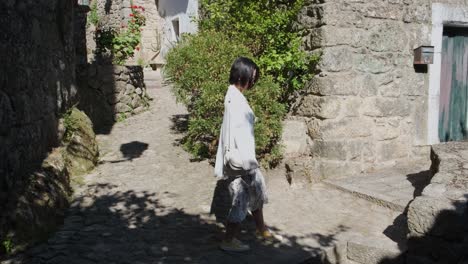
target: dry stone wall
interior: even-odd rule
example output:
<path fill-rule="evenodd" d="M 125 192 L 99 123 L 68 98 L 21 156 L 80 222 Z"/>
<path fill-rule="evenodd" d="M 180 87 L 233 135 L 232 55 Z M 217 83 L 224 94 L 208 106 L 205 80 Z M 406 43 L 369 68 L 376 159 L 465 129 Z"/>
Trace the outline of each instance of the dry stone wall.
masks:
<path fill-rule="evenodd" d="M 80 102 L 78 107 L 84 111 L 92 120 L 97 133 L 108 133 L 110 129 L 115 122 L 135 114 L 137 114 L 145 110 L 149 104 L 150 99 L 146 92 L 146 87 L 144 83 L 143 69 L 139 66 L 98 65 L 94 64 L 80 66 L 78 78 L 79 92 L 79 98 Z"/>
<path fill-rule="evenodd" d="M 28 180 L 28 173 L 41 164 L 51 149 L 59 144 L 58 122 L 60 115 L 74 103 L 77 89 L 74 84 L 75 62 L 73 31 L 73 18 L 74 10 L 73 1 L 9 1 L 0 1 L 0 56 L 1 60 L 0 71 L 0 212 L 8 202 L 10 192 Z"/>
<path fill-rule="evenodd" d="M 298 127 L 306 127 L 302 134 L 291 141 L 304 142 L 304 137 L 310 142 L 307 153 L 287 153 L 290 157 L 286 162 L 291 172 L 300 171 L 304 163 L 311 168 L 310 175 L 304 176 L 309 181 L 326 177 L 338 177 L 372 170 L 376 168 L 429 157 L 429 147 L 425 145 L 427 141 L 428 75 L 413 68 L 413 49 L 421 45 L 430 45 L 432 2 L 443 2 L 453 4 L 467 4 L 467 0 L 439 1 L 415 0 L 386 0 L 382 1 L 346 0 L 308 0 L 298 17 L 298 28 L 304 30 L 304 49 L 310 52 L 321 52 L 320 72 L 307 86 L 305 95 L 300 98 L 293 108 L 289 122 Z"/>
<path fill-rule="evenodd" d="M 77 101 L 77 88 L 75 81 L 76 45 L 75 28 L 83 26 L 84 20 L 75 18 L 80 8 L 75 5 L 75 1 L 21 1 L 9 0 L 0 2 L 0 57 L 3 61 L 0 65 L 0 212 L 0 257 L 10 250 L 21 250 L 31 242 L 46 238 L 48 233 L 61 223 L 71 193 L 70 184 L 70 176 L 89 170 L 97 164 L 98 150 L 91 122 L 81 111 L 70 110 Z M 7 247 L 9 243 L 13 248 Z"/>

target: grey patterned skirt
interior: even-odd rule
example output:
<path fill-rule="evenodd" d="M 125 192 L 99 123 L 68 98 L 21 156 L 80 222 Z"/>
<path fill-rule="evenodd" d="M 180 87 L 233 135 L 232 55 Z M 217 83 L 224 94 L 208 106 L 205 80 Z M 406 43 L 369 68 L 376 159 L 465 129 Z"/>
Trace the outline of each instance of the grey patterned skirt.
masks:
<path fill-rule="evenodd" d="M 254 211 L 263 207 L 263 204 L 268 202 L 267 192 L 265 182 L 263 175 L 259 169 L 250 171 L 238 170 L 234 170 L 225 166 L 224 171 L 225 178 L 218 181 L 212 203 L 211 212 L 215 214 L 218 221 L 226 221 L 234 223 L 240 223 L 245 219 L 249 210 Z"/>

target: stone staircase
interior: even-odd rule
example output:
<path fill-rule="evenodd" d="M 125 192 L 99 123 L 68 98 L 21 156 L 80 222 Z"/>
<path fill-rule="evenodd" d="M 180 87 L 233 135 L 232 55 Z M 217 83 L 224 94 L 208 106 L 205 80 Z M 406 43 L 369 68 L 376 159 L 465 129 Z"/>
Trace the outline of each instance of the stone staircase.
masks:
<path fill-rule="evenodd" d="M 406 212 L 409 202 L 421 194 L 422 190 L 429 182 L 429 164 L 408 166 L 397 168 L 391 168 L 372 173 L 337 179 L 326 179 L 323 183 L 328 186 L 389 209 L 400 214 L 394 219 L 393 224 L 380 232 L 375 232 L 371 235 L 367 234 L 362 234 L 352 231 L 342 235 L 333 245 L 323 250 L 323 255 L 324 263 L 328 263 L 333 264 L 337 263 L 346 264 L 373 264 L 404 263 L 406 244 L 407 229 Z"/>

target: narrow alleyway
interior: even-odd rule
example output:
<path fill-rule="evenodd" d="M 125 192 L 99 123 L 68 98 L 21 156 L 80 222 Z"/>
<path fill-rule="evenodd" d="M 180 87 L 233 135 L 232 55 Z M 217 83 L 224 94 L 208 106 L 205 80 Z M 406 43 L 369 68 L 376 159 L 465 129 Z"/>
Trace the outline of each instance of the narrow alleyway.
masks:
<path fill-rule="evenodd" d="M 76 198 L 67 214 L 64 226 L 45 243 L 34 247 L 26 253 L 26 260 L 9 260 L 1 263 L 65 263 L 69 264 L 108 263 L 288 263 L 314 263 L 323 248 L 331 247 L 344 234 L 350 230 L 369 236 L 380 235 L 399 213 L 379 206 L 319 183 L 310 189 L 291 188 L 287 183 L 282 170 L 266 172 L 271 202 L 265 209 L 265 217 L 270 227 L 283 237 L 282 241 L 271 244 L 257 241 L 252 234 L 252 225 L 246 224 L 246 229 L 241 238 L 252 246 L 252 252 L 240 254 L 231 254 L 220 251 L 217 247 L 222 236 L 222 229 L 209 213 L 216 183 L 211 165 L 206 161 L 191 161 L 191 157 L 178 144 L 184 124 L 185 107 L 176 103 L 169 86 L 162 85 L 152 72 L 147 78 L 148 91 L 153 99 L 149 111 L 116 124 L 110 134 L 99 136 L 101 159 L 99 167 L 84 178 L 84 183 L 75 193 Z"/>

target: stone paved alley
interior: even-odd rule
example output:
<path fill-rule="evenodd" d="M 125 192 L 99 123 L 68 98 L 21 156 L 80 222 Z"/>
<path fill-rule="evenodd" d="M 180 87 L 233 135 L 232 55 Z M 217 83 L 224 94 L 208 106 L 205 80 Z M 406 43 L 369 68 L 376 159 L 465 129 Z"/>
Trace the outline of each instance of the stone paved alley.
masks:
<path fill-rule="evenodd" d="M 265 218 L 270 228 L 283 237 L 281 241 L 269 244 L 255 240 L 250 218 L 241 237 L 252 246 L 252 251 L 242 254 L 230 254 L 220 251 L 217 247 L 222 235 L 222 228 L 209 213 L 216 181 L 212 172 L 212 166 L 206 161 L 192 161 L 190 156 L 177 144 L 182 135 L 179 131 L 184 123 L 185 107 L 176 103 L 169 86 L 161 84 L 160 79 L 152 72 L 146 73 L 148 90 L 152 99 L 150 110 L 116 124 L 110 134 L 99 136 L 101 159 L 99 167 L 84 178 L 84 183 L 75 193 L 75 200 L 68 212 L 63 226 L 46 243 L 36 246 L 24 255 L 1 263 L 65 263 L 70 264 L 109 263 L 317 263 L 322 253 L 352 234 L 359 234 L 366 237 L 383 237 L 383 231 L 393 224 L 393 220 L 401 213 L 356 197 L 349 193 L 323 184 L 305 187 L 289 186 L 281 169 L 266 172 L 271 202 L 265 207 Z"/>

